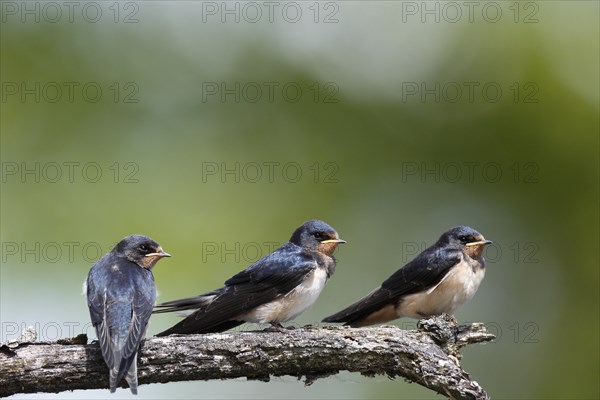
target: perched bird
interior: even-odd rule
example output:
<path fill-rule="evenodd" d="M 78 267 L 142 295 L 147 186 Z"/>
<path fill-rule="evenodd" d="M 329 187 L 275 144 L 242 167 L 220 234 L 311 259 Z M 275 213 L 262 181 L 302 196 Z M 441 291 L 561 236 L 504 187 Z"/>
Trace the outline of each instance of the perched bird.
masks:
<path fill-rule="evenodd" d="M 485 271 L 485 261 L 482 253 L 485 245 L 492 243 L 471 227 L 458 226 L 444 233 L 435 244 L 425 250 L 414 259 L 397 271 L 370 293 L 345 309 L 324 319 L 323 322 L 342 322 L 346 325 L 357 327 L 382 323 L 402 317 L 409 317 L 419 319 L 446 313 L 451 314 L 473 297 L 483 279 Z"/>
<path fill-rule="evenodd" d="M 334 229 L 323 221 L 311 220 L 296 229 L 289 241 L 274 251 L 226 281 L 224 287 L 198 296 L 159 304 L 155 313 L 194 310 L 190 315 L 169 329 L 157 335 L 221 332 L 247 322 L 258 323 L 269 323 L 281 330 L 281 323 L 290 320 L 300 314 L 316 301 L 325 284 L 334 272 L 337 263 L 333 255 L 339 243 L 345 243 Z"/>
<path fill-rule="evenodd" d="M 92 323 L 96 331 L 102 355 L 110 371 L 110 391 L 114 393 L 118 384 L 124 376 L 133 394 L 137 394 L 137 353 L 141 342 L 145 335 L 146 327 L 156 300 L 156 288 L 151 270 L 162 257 L 170 257 L 157 242 L 145 236 L 139 235 L 132 235 L 124 238 L 109 252 L 92 266 L 86 281 L 87 300 Z"/>

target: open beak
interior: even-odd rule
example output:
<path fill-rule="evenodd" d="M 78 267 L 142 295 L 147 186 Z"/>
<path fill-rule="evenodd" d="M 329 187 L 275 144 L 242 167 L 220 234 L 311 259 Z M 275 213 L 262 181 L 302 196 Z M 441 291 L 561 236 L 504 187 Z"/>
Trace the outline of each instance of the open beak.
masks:
<path fill-rule="evenodd" d="M 466 246 L 470 246 L 487 245 L 493 243 L 491 240 L 481 240 L 474 242 L 466 243 Z"/>
<path fill-rule="evenodd" d="M 329 239 L 319 242 L 323 244 L 332 243 L 338 243 L 342 244 L 347 243 L 345 240 L 339 239 Z"/>
<path fill-rule="evenodd" d="M 171 257 L 171 254 L 164 252 L 160 247 L 158 252 L 157 252 L 146 254 L 145 257 L 153 257 L 157 256 L 161 258 L 166 257 Z"/>

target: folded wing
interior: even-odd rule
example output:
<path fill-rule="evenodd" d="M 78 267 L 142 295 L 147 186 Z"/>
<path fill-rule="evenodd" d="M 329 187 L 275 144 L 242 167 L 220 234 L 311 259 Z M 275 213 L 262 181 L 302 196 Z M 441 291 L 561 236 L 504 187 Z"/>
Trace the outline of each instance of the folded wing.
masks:
<path fill-rule="evenodd" d="M 433 250 L 429 248 L 384 281 L 381 285 L 366 296 L 339 312 L 323 319 L 323 322 L 335 322 L 347 325 L 360 326 L 371 316 L 388 308 L 390 317 L 385 319 L 390 320 L 396 318 L 391 315 L 403 296 L 429 289 L 438 284 L 452 266 L 460 261 L 461 254 L 459 250 Z"/>
<path fill-rule="evenodd" d="M 163 312 L 184 311 L 194 309 L 193 313 L 168 330 L 157 335 L 163 336 L 175 333 L 182 334 L 220 332 L 242 324 L 244 321 L 237 318 L 261 305 L 268 303 L 291 291 L 303 281 L 310 272 L 317 268 L 317 263 L 309 256 L 299 251 L 298 247 L 288 243 L 270 255 L 258 261 L 226 281 L 224 287 L 202 295 L 168 302 L 157 305 L 157 312 Z"/>

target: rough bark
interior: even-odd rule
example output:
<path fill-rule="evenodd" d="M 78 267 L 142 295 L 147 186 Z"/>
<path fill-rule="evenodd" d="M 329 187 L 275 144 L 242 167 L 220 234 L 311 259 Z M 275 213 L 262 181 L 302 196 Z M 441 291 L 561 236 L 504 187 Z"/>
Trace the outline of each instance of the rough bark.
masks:
<path fill-rule="evenodd" d="M 283 332 L 276 331 L 228 332 L 217 334 L 174 336 L 147 339 L 139 355 L 138 362 L 140 384 L 219 379 L 245 378 L 266 381 L 272 376 L 285 376 L 305 377 L 307 386 L 319 378 L 335 374 L 344 370 L 368 376 L 383 374 L 393 378 L 399 376 L 451 398 L 462 399 L 488 399 L 487 393 L 459 366 L 460 348 L 469 344 L 493 341 L 494 337 L 481 323 L 458 325 L 452 317 L 442 316 L 419 322 L 417 330 L 404 330 L 388 326 L 366 328 L 328 327 L 305 327 Z M 69 390 L 108 388 L 108 371 L 102 359 L 97 343 L 87 344 L 87 337 L 81 335 L 76 338 L 54 342 L 32 342 L 26 338 L 0 347 L 0 397 L 19 393 L 58 392 Z"/>

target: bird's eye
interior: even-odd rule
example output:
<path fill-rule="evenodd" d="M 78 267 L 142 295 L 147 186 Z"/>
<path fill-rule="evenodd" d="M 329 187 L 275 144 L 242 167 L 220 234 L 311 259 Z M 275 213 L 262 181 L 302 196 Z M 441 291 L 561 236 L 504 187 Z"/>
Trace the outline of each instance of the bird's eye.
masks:
<path fill-rule="evenodd" d="M 468 242 L 468 237 L 464 235 L 459 236 L 458 238 L 460 241 L 465 243 Z"/>
<path fill-rule="evenodd" d="M 139 246 L 139 249 L 144 252 L 148 251 L 149 249 L 147 245 L 143 244 Z"/>
<path fill-rule="evenodd" d="M 315 238 L 320 240 L 320 239 L 324 238 L 324 234 L 321 232 L 316 232 L 314 233 L 313 234 L 313 235 Z"/>

